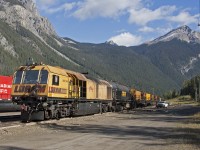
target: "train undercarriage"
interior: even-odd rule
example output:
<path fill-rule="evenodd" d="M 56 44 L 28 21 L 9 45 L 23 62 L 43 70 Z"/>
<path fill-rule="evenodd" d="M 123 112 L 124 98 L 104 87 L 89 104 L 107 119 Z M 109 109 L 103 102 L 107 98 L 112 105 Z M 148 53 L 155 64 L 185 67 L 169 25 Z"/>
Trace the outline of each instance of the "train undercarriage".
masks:
<path fill-rule="evenodd" d="M 47 120 L 52 119 L 58 119 L 67 117 L 89 115 L 108 112 L 112 112 L 126 110 L 130 110 L 135 108 L 136 107 L 136 103 L 132 100 L 126 101 L 108 101 L 102 100 L 104 101 L 94 100 L 81 100 L 77 99 L 61 100 L 53 100 L 52 98 L 48 100 L 42 101 L 37 99 L 33 97 L 26 97 L 21 101 L 15 102 L 19 105 L 21 105 L 21 118 L 22 122 L 37 121 Z"/>

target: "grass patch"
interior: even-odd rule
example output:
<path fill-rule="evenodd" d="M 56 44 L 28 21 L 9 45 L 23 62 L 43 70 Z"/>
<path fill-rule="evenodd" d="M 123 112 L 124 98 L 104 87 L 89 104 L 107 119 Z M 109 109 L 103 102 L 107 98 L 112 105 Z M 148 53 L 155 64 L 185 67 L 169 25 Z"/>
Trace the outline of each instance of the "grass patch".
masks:
<path fill-rule="evenodd" d="M 195 100 L 191 98 L 192 97 L 188 95 L 186 96 L 182 96 L 175 98 L 167 100 L 171 105 L 181 105 L 186 104 L 199 105 L 199 103 L 195 101 Z"/>
<path fill-rule="evenodd" d="M 175 132 L 179 132 L 180 134 L 178 138 L 177 136 L 178 142 L 178 143 L 182 145 L 184 147 L 188 147 L 188 146 L 192 148 L 193 149 L 200 148 L 200 141 L 199 143 L 200 139 L 200 112 L 198 113 L 197 113 L 190 117 L 187 122 L 183 123 L 179 123 L 177 126 L 177 130 L 176 128 Z"/>
<path fill-rule="evenodd" d="M 196 114 L 192 117 L 195 123 L 197 123 L 200 127 L 200 112 Z"/>
<path fill-rule="evenodd" d="M 196 108 L 197 110 L 192 113 L 191 112 L 191 116 L 187 116 L 184 120 L 177 123 L 177 128 L 174 129 L 174 133 L 175 137 L 173 137 L 174 143 L 175 144 L 177 144 L 178 148 L 176 149 L 200 149 L 200 111 L 200 107 L 199 107 L 196 107 L 200 104 L 197 102 L 189 96 L 183 96 L 168 100 L 167 101 L 173 105 L 193 105 L 195 110 Z M 183 111 L 188 111 L 188 114 L 190 110 L 184 110 L 183 108 Z M 190 107 L 192 112 L 193 107 Z M 199 112 L 198 109 L 198 108 L 199 108 Z M 177 140 L 174 140 L 175 139 Z"/>

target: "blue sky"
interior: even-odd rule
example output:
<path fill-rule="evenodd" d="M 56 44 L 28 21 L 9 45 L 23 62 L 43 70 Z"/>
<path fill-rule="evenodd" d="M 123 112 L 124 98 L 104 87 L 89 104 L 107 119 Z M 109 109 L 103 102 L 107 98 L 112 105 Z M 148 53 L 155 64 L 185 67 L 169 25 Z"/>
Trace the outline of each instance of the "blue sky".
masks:
<path fill-rule="evenodd" d="M 79 42 L 98 43 L 102 43 L 108 40 L 112 40 L 119 45 L 123 45 L 127 46 L 138 45 L 145 42 L 156 38 L 167 33 L 168 32 L 173 29 L 183 25 L 187 25 L 194 30 L 199 31 L 200 27 L 197 26 L 199 18 L 199 0 L 35 0 L 38 9 L 41 15 L 48 18 L 52 24 L 56 31 L 59 36 L 63 37 L 67 37 Z"/>

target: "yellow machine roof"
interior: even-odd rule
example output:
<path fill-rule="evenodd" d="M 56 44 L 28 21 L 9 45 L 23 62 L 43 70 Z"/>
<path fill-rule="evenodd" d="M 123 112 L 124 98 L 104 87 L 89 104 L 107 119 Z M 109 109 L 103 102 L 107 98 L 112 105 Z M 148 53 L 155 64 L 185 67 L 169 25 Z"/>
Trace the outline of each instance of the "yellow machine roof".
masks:
<path fill-rule="evenodd" d="M 67 76 L 75 77 L 80 80 L 86 81 L 87 79 L 83 74 L 69 70 L 58 67 L 50 66 L 47 65 L 48 68 L 50 72 L 51 72 Z"/>
<path fill-rule="evenodd" d="M 88 79 L 85 77 L 86 76 L 80 73 L 68 70 L 65 69 L 65 70 L 70 77 L 70 73 L 71 75 L 75 75 L 77 79 L 84 81 L 86 81 Z"/>
<path fill-rule="evenodd" d="M 68 76 L 65 70 L 59 67 L 57 67 L 46 65 L 46 66 L 50 72 L 62 75 L 66 75 L 65 76 L 67 75 Z"/>

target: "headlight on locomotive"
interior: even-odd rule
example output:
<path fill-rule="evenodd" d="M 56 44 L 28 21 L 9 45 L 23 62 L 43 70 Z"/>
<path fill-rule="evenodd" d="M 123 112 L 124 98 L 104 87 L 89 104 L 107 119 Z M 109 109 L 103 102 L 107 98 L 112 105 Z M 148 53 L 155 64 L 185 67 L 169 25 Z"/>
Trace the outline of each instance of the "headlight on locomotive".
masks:
<path fill-rule="evenodd" d="M 19 97 L 15 96 L 11 98 L 13 99 L 11 100 L 15 101 L 19 100 Z"/>
<path fill-rule="evenodd" d="M 41 101 L 45 101 L 46 99 L 46 97 L 38 96 L 37 99 Z"/>

